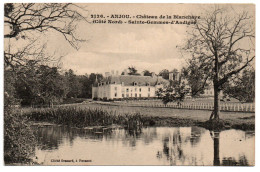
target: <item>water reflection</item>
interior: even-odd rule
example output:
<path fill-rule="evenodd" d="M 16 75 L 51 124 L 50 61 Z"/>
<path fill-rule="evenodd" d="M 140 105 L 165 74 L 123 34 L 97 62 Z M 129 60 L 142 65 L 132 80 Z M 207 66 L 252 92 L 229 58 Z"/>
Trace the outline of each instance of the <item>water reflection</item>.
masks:
<path fill-rule="evenodd" d="M 213 162 L 214 166 L 218 166 L 220 165 L 219 150 L 219 132 L 217 131 L 210 131 L 210 134 L 214 141 L 214 160 Z"/>
<path fill-rule="evenodd" d="M 226 165 L 230 166 L 237 165 L 254 165 L 254 133 L 237 130 L 228 130 L 220 132 L 209 131 L 203 128 L 197 127 L 158 127 L 144 128 L 140 131 L 120 129 L 102 128 L 96 128 L 80 129 L 65 127 L 52 126 L 48 127 L 36 128 L 35 130 L 38 140 L 38 147 L 36 151 L 37 161 L 45 165 Z M 74 159 L 74 162 L 67 163 L 55 162 L 50 162 L 54 159 Z M 92 160 L 88 162 L 75 162 L 79 159 Z"/>

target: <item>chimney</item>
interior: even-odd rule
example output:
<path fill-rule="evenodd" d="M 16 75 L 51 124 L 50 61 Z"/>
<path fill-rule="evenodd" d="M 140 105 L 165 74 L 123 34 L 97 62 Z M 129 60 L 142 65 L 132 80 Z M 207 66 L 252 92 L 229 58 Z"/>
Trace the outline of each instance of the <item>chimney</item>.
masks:
<path fill-rule="evenodd" d="M 176 81 L 179 81 L 180 79 L 180 73 L 178 72 L 176 72 L 176 76 L 175 77 Z"/>
<path fill-rule="evenodd" d="M 127 69 L 124 69 L 124 75 L 128 75 Z"/>
<path fill-rule="evenodd" d="M 173 80 L 173 72 L 170 72 L 169 75 L 169 80 Z"/>

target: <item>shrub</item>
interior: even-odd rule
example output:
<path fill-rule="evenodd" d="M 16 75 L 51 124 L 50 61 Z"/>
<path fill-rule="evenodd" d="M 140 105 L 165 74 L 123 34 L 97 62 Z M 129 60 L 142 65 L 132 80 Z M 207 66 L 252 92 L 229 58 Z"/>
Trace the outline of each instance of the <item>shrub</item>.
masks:
<path fill-rule="evenodd" d="M 15 163 L 28 163 L 32 161 L 31 158 L 34 154 L 34 153 L 36 142 L 35 138 L 26 118 L 25 118 L 20 114 L 15 113 L 10 110 L 9 108 L 5 108 L 4 113 L 4 160 L 6 164 Z"/>
<path fill-rule="evenodd" d="M 81 108 L 74 106 L 68 106 L 66 107 L 47 108 L 37 109 L 33 109 L 25 114 L 24 114 L 28 119 L 36 121 L 51 122 L 53 123 L 66 125 L 71 126 L 81 127 L 94 126 L 101 125 L 103 126 L 115 124 L 121 125 L 125 125 L 130 121 L 132 121 L 129 119 L 141 120 L 141 115 L 139 114 L 118 114 L 117 112 L 113 111 L 107 111 L 100 109 L 95 109 Z"/>

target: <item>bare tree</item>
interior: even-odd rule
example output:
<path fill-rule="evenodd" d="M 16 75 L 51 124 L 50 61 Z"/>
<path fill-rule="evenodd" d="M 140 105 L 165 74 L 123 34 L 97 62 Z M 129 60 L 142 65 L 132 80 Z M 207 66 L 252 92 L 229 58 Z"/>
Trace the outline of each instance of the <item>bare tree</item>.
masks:
<path fill-rule="evenodd" d="M 223 84 L 227 82 L 230 78 L 244 69 L 255 59 L 254 50 L 254 40 L 255 36 L 254 25 L 254 17 L 250 16 L 247 11 L 238 14 L 234 11 L 230 13 L 227 9 L 223 9 L 216 7 L 213 11 L 204 13 L 206 14 L 200 19 L 196 20 L 196 23 L 190 33 L 190 38 L 188 39 L 186 49 L 192 53 L 192 61 L 199 65 L 199 70 L 204 70 L 203 74 L 204 82 L 209 79 L 213 80 L 214 90 L 214 109 L 209 119 L 219 120 L 219 93 L 223 88 Z"/>
<path fill-rule="evenodd" d="M 79 49 L 79 43 L 85 41 L 79 37 L 76 33 L 76 29 L 79 21 L 83 21 L 88 22 L 87 17 L 83 15 L 86 11 L 84 8 L 75 4 L 67 3 L 66 4 L 60 3 L 46 3 L 42 4 L 38 3 L 6 3 L 4 6 L 4 20 L 5 28 L 4 39 L 11 39 L 15 38 L 16 40 L 21 39 L 29 40 L 26 45 L 15 52 L 11 52 L 5 49 L 4 53 L 5 63 L 8 65 L 12 65 L 12 63 L 21 64 L 25 57 L 33 55 L 38 58 L 43 55 L 45 46 L 43 44 L 40 49 L 35 48 L 35 33 L 43 34 L 49 31 L 54 31 L 60 34 L 62 34 L 66 41 L 74 48 Z"/>

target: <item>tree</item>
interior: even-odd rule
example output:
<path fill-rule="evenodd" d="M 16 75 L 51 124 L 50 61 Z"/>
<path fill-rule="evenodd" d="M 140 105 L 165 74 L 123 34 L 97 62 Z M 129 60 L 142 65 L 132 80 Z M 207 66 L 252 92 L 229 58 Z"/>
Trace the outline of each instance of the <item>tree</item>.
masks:
<path fill-rule="evenodd" d="M 42 65 L 38 68 L 37 73 L 37 74 L 39 78 L 39 87 L 40 91 L 38 95 L 38 99 L 39 97 L 42 101 L 44 105 L 47 105 L 52 106 L 55 102 L 56 104 L 60 103 L 65 96 L 66 95 L 66 91 L 64 87 L 64 81 L 62 77 L 59 73 L 57 67 L 51 67 L 44 65 Z"/>
<path fill-rule="evenodd" d="M 137 71 L 136 67 L 132 66 L 129 66 L 128 68 L 129 72 L 128 75 L 140 75 Z"/>
<path fill-rule="evenodd" d="M 246 69 L 242 72 L 241 76 L 238 76 L 226 83 L 225 82 L 225 86 L 223 90 L 223 93 L 239 100 L 239 101 L 246 102 L 254 102 L 255 96 L 255 73 L 254 69 Z"/>
<path fill-rule="evenodd" d="M 52 105 L 53 103 L 57 103 L 61 102 L 64 97 L 66 93 L 64 85 L 64 81 L 62 77 L 59 73 L 57 67 L 50 67 L 46 65 L 41 65 L 39 66 L 34 64 L 30 60 L 26 67 L 20 67 L 18 72 L 16 68 L 16 74 L 15 78 L 16 78 L 15 84 L 16 94 L 17 98 L 21 100 L 21 105 Z"/>
<path fill-rule="evenodd" d="M 186 78 L 191 89 L 191 96 L 194 97 L 199 96 L 199 95 L 204 93 L 204 89 L 209 86 L 208 79 L 209 75 L 206 75 L 204 70 L 201 69 L 196 62 L 196 60 L 195 59 L 191 59 L 187 62 L 189 63 L 188 67 L 183 69 L 183 74 L 185 78 Z"/>
<path fill-rule="evenodd" d="M 151 72 L 148 70 L 144 70 L 143 72 L 143 76 L 152 76 L 152 72 Z"/>
<path fill-rule="evenodd" d="M 37 35 L 42 35 L 50 31 L 53 31 L 62 35 L 67 42 L 74 48 L 79 48 L 79 43 L 85 41 L 82 39 L 80 39 L 76 32 L 77 26 L 79 22 L 83 20 L 87 22 L 86 17 L 83 16 L 83 11 L 87 11 L 85 9 L 75 4 L 67 3 L 68 4 L 58 3 L 6 3 L 4 6 L 4 19 L 5 31 L 4 36 L 5 40 L 5 44 L 10 44 L 6 41 L 14 38 L 16 43 L 19 40 L 25 40 L 23 43 L 23 47 L 15 47 L 13 51 L 10 50 L 11 45 L 5 47 L 4 56 L 5 67 L 11 66 L 11 67 L 15 64 L 22 65 L 28 59 L 32 60 L 37 60 L 41 61 L 44 59 L 48 59 L 46 56 L 46 52 L 44 52 L 45 47 L 44 43 L 39 43 L 37 40 Z"/>
<path fill-rule="evenodd" d="M 167 103 L 177 101 L 178 103 L 178 104 L 182 101 L 184 100 L 185 96 L 188 92 L 186 89 L 185 84 L 186 83 L 179 81 L 181 82 L 176 82 L 174 83 L 176 84 L 170 85 L 167 87 L 161 90 L 160 91 L 160 95 L 162 98 L 162 102 L 166 105 Z"/>
<path fill-rule="evenodd" d="M 254 17 L 249 16 L 248 12 L 236 13 L 228 14 L 228 9 L 222 9 L 215 7 L 214 11 L 209 11 L 200 19 L 195 21 L 196 23 L 190 33 L 190 37 L 187 42 L 186 50 L 189 50 L 192 54 L 194 62 L 198 64 L 199 68 L 205 71 L 203 74 L 203 78 L 207 78 L 213 80 L 214 92 L 214 109 L 210 118 L 210 120 L 214 119 L 215 121 L 219 121 L 219 115 L 220 111 L 219 106 L 219 94 L 225 83 L 229 81 L 230 78 L 244 69 L 252 62 L 255 57 L 254 52 L 254 40 L 255 36 L 254 31 Z"/>
<path fill-rule="evenodd" d="M 158 98 L 158 99 L 163 97 L 163 88 L 159 88 L 158 91 L 157 89 L 155 93 Z"/>
<path fill-rule="evenodd" d="M 87 98 L 91 98 L 92 96 L 92 85 L 93 87 L 96 81 L 97 78 L 97 82 L 99 82 L 103 79 L 103 75 L 102 74 L 98 74 L 92 73 L 89 76 L 85 75 L 80 77 L 79 80 L 79 81 L 82 85 L 82 97 Z"/>
<path fill-rule="evenodd" d="M 65 77 L 68 88 L 67 98 L 76 98 L 81 94 L 82 86 L 79 82 L 79 81 L 77 77 L 74 73 L 72 69 L 69 69 L 69 71 L 65 72 Z"/>
<path fill-rule="evenodd" d="M 169 70 L 165 69 L 163 69 L 160 73 L 159 71 L 159 76 L 162 76 L 163 79 L 167 79 L 168 81 L 169 77 Z"/>
<path fill-rule="evenodd" d="M 6 108 L 11 105 L 15 105 L 15 104 L 19 105 L 20 103 L 16 96 L 16 93 L 14 85 L 15 85 L 16 76 L 14 72 L 11 70 L 7 70 L 6 72 L 5 70 L 4 77 L 4 106 L 7 106 L 4 108 Z"/>

